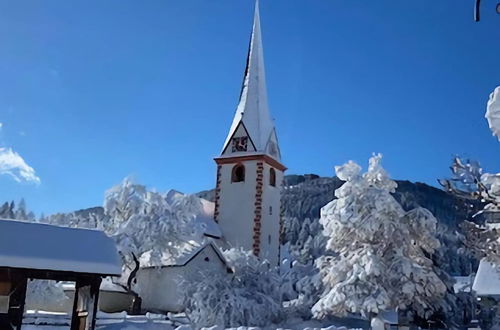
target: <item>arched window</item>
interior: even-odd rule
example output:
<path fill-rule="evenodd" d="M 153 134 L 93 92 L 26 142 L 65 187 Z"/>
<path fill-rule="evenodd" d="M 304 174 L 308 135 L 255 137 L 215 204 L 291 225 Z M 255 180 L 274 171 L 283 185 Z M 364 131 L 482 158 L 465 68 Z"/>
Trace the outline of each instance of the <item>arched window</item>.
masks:
<path fill-rule="evenodd" d="M 269 184 L 272 186 L 276 186 L 276 173 L 274 169 L 275 168 L 271 168 L 269 174 Z"/>
<path fill-rule="evenodd" d="M 231 182 L 243 182 L 245 179 L 245 167 L 241 164 L 237 164 L 239 165 L 235 165 L 232 170 Z"/>

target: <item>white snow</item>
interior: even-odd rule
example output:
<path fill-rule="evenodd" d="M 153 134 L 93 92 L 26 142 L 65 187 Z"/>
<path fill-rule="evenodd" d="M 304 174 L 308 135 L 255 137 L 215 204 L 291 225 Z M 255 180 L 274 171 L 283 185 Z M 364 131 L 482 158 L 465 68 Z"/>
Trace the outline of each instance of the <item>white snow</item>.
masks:
<path fill-rule="evenodd" d="M 126 293 L 125 289 L 119 285 L 113 283 L 112 277 L 107 277 L 102 280 L 100 287 L 100 291 L 104 291 L 119 292 Z M 65 291 L 74 291 L 75 287 L 75 282 L 61 282 L 62 289 Z"/>
<path fill-rule="evenodd" d="M 478 296 L 495 296 L 500 295 L 500 266 L 494 264 L 485 259 L 482 259 L 479 266 L 472 288 Z"/>
<path fill-rule="evenodd" d="M 222 233 L 217 223 L 215 223 L 214 218 L 215 203 L 209 201 L 204 199 L 200 198 L 200 201 L 202 205 L 201 212 L 197 215 L 196 220 L 203 224 L 204 228 L 205 235 L 217 238 L 222 238 Z"/>
<path fill-rule="evenodd" d="M 69 228 L 37 223 L 33 223 L 10 220 L 0 220 L 0 267 L 23 268 L 47 270 L 80 272 L 107 275 L 121 275 L 121 263 L 114 242 L 101 231 L 95 230 Z"/>
<path fill-rule="evenodd" d="M 500 139 L 500 85 L 491 93 L 487 105 L 487 110 L 485 116 L 488 122 L 490 128 L 494 136 Z"/>
<path fill-rule="evenodd" d="M 107 277 L 103 279 L 100 286 L 100 290 L 102 291 L 119 292 L 126 293 L 126 290 L 122 287 L 121 286 L 114 283 L 113 282 L 111 277 Z M 73 285 L 73 289 L 74 291 L 74 287 Z"/>
<path fill-rule="evenodd" d="M 197 328 L 189 324 L 189 321 L 184 314 L 173 314 L 163 315 L 148 313 L 145 315 L 132 316 L 125 313 L 113 313 L 113 314 L 98 312 L 96 326 L 96 330 L 193 330 Z M 284 323 L 270 325 L 264 328 L 256 327 L 243 327 L 225 328 L 228 330 L 259 330 L 261 329 L 272 330 L 335 330 L 360 329 L 361 323 L 353 319 L 345 319 L 334 321 L 324 321 L 314 320 L 304 321 L 299 318 L 289 318 Z M 23 322 L 23 330 L 69 330 L 70 317 L 66 314 L 41 312 L 28 311 Z M 203 327 L 202 330 L 224 330 L 224 328 L 219 326 L 214 326 L 210 327 Z"/>

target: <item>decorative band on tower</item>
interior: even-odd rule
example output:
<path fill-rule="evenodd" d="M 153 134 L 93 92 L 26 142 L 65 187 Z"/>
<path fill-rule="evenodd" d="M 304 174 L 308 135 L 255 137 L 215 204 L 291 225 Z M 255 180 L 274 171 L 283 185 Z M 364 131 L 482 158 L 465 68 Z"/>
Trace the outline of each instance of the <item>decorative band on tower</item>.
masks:
<path fill-rule="evenodd" d="M 253 240 L 253 251 L 254 255 L 259 256 L 260 252 L 260 245 L 262 213 L 262 204 L 263 182 L 263 178 L 264 166 L 263 162 L 258 162 L 256 169 L 256 182 L 255 205 L 255 209 L 254 213 L 255 215 L 254 219 Z"/>
<path fill-rule="evenodd" d="M 215 196 L 214 219 L 217 224 L 218 222 L 220 204 L 220 200 L 221 180 L 221 165 L 217 165 L 216 183 Z"/>

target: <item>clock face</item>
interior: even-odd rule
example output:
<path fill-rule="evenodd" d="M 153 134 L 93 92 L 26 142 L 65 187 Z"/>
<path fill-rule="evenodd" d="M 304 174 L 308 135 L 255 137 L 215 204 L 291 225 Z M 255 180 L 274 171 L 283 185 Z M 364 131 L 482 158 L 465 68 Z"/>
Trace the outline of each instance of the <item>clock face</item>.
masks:
<path fill-rule="evenodd" d="M 248 137 L 234 137 L 232 140 L 232 152 L 236 152 L 247 151 L 247 147 Z"/>

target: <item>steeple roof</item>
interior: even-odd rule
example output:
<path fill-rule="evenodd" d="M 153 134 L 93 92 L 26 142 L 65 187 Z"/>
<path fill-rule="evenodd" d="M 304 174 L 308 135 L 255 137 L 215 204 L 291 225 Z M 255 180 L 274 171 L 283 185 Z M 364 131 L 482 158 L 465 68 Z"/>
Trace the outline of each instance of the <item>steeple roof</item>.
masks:
<path fill-rule="evenodd" d="M 244 79 L 239 102 L 232 124 L 224 144 L 222 151 L 223 155 L 231 143 L 231 139 L 239 129 L 240 126 L 243 126 L 250 140 L 249 145 L 253 146 L 255 152 L 261 152 L 269 154 L 279 160 L 280 157 L 278 148 L 274 124 L 269 111 L 266 85 L 264 59 L 260 23 L 259 4 L 258 0 L 256 0 L 254 19 Z"/>

